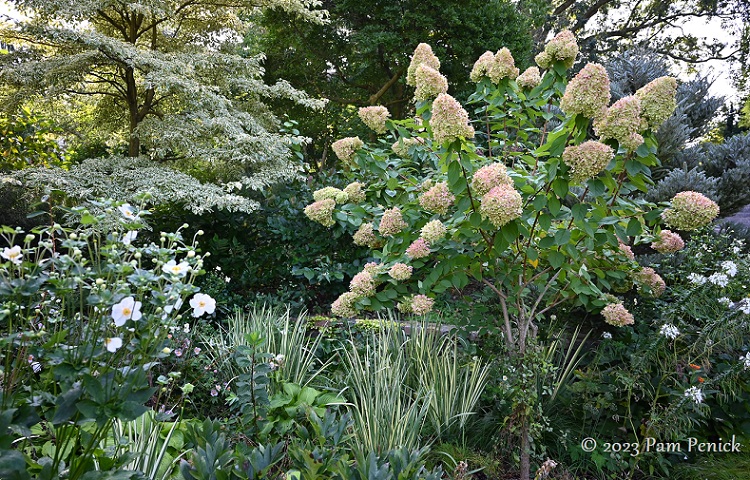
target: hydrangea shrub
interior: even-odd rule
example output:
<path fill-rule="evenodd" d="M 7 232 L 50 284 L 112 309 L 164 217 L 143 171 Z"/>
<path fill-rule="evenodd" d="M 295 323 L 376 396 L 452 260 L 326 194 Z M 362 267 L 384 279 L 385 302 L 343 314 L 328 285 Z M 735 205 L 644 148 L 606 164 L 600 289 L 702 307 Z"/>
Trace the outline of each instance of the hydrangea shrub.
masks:
<path fill-rule="evenodd" d="M 393 122 L 380 108 L 378 116 L 386 122 L 388 142 L 357 146 L 339 157 L 353 167 L 365 198 L 333 204 L 326 210 L 310 207 L 309 218 L 325 225 L 349 224 L 357 244 L 370 246 L 377 261 L 352 280 L 352 288 L 333 304 L 333 314 L 348 316 L 359 310 L 397 306 L 402 311 L 421 315 L 430 312 L 434 297 L 449 289 L 463 289 L 472 280 L 483 283 L 497 295 L 504 315 L 497 320 L 509 350 L 523 355 L 529 334 L 554 306 L 566 302 L 603 314 L 603 321 L 621 326 L 633 323 L 632 316 L 610 291 L 620 292 L 634 285 L 646 295 L 660 295 L 665 284 L 654 270 L 641 269 L 635 262 L 629 245 L 648 242 L 667 254 L 678 250 L 682 244 L 678 234 L 658 227 L 663 219 L 673 230 L 692 229 L 711 222 L 718 212 L 712 201 L 696 193 L 680 194 L 666 210 L 641 199 L 652 184 L 651 169 L 659 164 L 653 130 L 674 108 L 675 81 L 661 77 L 634 94 L 610 105 L 610 82 L 605 69 L 599 64 L 587 64 L 569 84 L 566 76 L 579 51 L 572 33 L 564 32 L 551 41 L 536 59 L 544 74 L 534 67 L 519 77 L 510 51 L 486 52 L 477 61 L 470 75 L 478 86 L 465 107 L 444 91 L 442 80 L 430 87 L 419 84 L 428 77 L 422 73 L 428 67 L 438 79 L 440 63 L 426 44 L 419 45 L 408 71 L 416 90 L 416 118 Z"/>

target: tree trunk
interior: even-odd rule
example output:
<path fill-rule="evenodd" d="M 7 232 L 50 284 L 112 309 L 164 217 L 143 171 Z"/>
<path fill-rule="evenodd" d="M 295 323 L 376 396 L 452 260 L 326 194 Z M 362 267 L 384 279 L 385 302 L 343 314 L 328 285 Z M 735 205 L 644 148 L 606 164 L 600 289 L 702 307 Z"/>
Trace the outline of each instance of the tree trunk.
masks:
<path fill-rule="evenodd" d="M 527 415 L 523 415 L 522 419 L 521 434 L 520 470 L 520 480 L 530 480 L 530 452 L 529 429 L 529 423 Z"/>
<path fill-rule="evenodd" d="M 138 157 L 140 154 L 140 140 L 135 131 L 139 123 L 138 95 L 134 69 L 128 66 L 125 70 L 125 75 L 127 102 L 129 117 L 129 157 Z"/>

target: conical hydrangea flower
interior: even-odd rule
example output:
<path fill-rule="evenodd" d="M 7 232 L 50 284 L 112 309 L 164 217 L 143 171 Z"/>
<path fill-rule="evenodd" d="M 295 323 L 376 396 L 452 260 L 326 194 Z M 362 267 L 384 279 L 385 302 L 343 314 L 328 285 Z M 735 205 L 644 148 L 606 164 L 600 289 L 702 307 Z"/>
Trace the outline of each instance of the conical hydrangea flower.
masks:
<path fill-rule="evenodd" d="M 719 206 L 714 202 L 700 193 L 691 191 L 677 193 L 671 202 L 671 208 L 667 208 L 662 214 L 662 218 L 668 226 L 681 230 L 688 231 L 697 229 L 709 224 L 719 215 Z"/>
<path fill-rule="evenodd" d="M 403 313 L 412 313 L 418 315 L 425 315 L 431 311 L 432 311 L 434 304 L 434 300 L 425 295 L 419 294 L 421 295 L 415 295 L 409 298 L 404 299 L 404 301 L 398 304 L 397 308 Z"/>
<path fill-rule="evenodd" d="M 468 113 L 463 108 L 453 97 L 447 94 L 440 94 L 433 103 L 432 110 L 432 117 L 430 121 L 435 142 L 442 145 L 446 140 L 453 141 L 461 137 L 469 139 L 474 137 L 474 129 L 469 123 Z"/>
<path fill-rule="evenodd" d="M 501 48 L 496 54 L 494 58 L 494 62 L 490 67 L 488 73 L 489 78 L 493 83 L 498 84 L 502 79 L 507 78 L 514 80 L 519 75 L 519 69 L 515 67 L 515 63 L 510 50 L 506 48 Z"/>
<path fill-rule="evenodd" d="M 635 260 L 635 256 L 630 246 L 627 245 L 622 242 L 619 242 L 619 249 L 621 254 L 622 254 L 630 260 L 633 261 Z"/>
<path fill-rule="evenodd" d="M 424 139 L 420 137 L 413 137 L 411 138 L 402 138 L 393 144 L 391 148 L 399 157 L 405 158 L 409 158 L 409 150 L 412 146 L 420 144 L 424 144 Z"/>
<path fill-rule="evenodd" d="M 430 252 L 430 247 L 429 242 L 422 238 L 418 238 L 408 247 L 406 251 L 406 255 L 412 259 L 416 259 L 423 258 L 429 256 Z"/>
<path fill-rule="evenodd" d="M 513 185 L 513 180 L 507 175 L 507 169 L 503 163 L 494 163 L 482 167 L 473 174 L 471 184 L 471 188 L 476 196 L 480 196 L 484 195 L 496 186 L 505 185 Z"/>
<path fill-rule="evenodd" d="M 665 254 L 673 253 L 683 249 L 685 245 L 683 240 L 680 235 L 669 230 L 665 229 L 660 232 L 657 240 L 651 244 L 651 248 L 652 248 L 660 253 Z"/>
<path fill-rule="evenodd" d="M 380 221 L 379 230 L 380 234 L 387 237 L 395 235 L 401 232 L 405 228 L 407 227 L 407 223 L 403 220 L 401 212 L 398 206 L 385 211 Z"/>
<path fill-rule="evenodd" d="M 367 297 L 374 295 L 377 285 L 375 277 L 369 271 L 362 271 L 355 275 L 350 282 L 350 290 L 357 295 Z"/>
<path fill-rule="evenodd" d="M 545 45 L 545 50 L 536 56 L 535 60 L 540 67 L 547 70 L 554 63 L 558 61 L 562 62 L 566 68 L 570 68 L 574 65 L 579 49 L 575 37 L 571 31 L 567 30 L 563 30 Z"/>
<path fill-rule="evenodd" d="M 481 198 L 480 211 L 483 217 L 488 218 L 493 225 L 500 227 L 515 219 L 520 217 L 522 213 L 522 198 L 518 192 L 512 187 L 508 185 L 500 185 L 492 189 Z"/>
<path fill-rule="evenodd" d="M 634 324 L 634 319 L 632 315 L 621 303 L 611 303 L 604 307 L 601 313 L 604 317 L 607 323 L 614 326 L 622 326 Z"/>
<path fill-rule="evenodd" d="M 335 205 L 335 200 L 330 198 L 318 201 L 317 201 L 312 204 L 307 206 L 304 210 L 305 215 L 311 220 L 319 223 L 327 227 L 332 226 L 335 222 L 332 216 Z"/>
<path fill-rule="evenodd" d="M 489 72 L 491 68 L 495 61 L 495 55 L 491 51 L 487 51 L 481 55 L 474 65 L 470 74 L 470 79 L 476 83 L 480 82 L 483 77 L 489 77 Z"/>
<path fill-rule="evenodd" d="M 352 292 L 345 292 L 336 299 L 331 306 L 331 311 L 333 315 L 350 318 L 355 316 L 357 312 L 356 313 L 355 305 L 360 296 Z"/>
<path fill-rule="evenodd" d="M 337 204 L 341 204 L 346 203 L 349 199 L 348 194 L 341 190 L 337 188 L 328 186 L 315 191 L 313 194 L 313 198 L 315 201 L 319 201 L 327 199 L 333 199 Z"/>
<path fill-rule="evenodd" d="M 574 182 L 582 182 L 588 179 L 596 176 L 605 169 L 614 156 L 614 150 L 607 145 L 600 142 L 590 140 L 578 145 L 572 145 L 565 148 L 562 156 L 563 160 L 571 169 L 571 177 Z"/>
<path fill-rule="evenodd" d="M 378 242 L 377 238 L 374 232 L 374 228 L 372 223 L 362 223 L 356 233 L 353 236 L 353 240 L 356 245 L 367 246 L 374 249 Z"/>
<path fill-rule="evenodd" d="M 610 98 L 610 82 L 607 71 L 601 64 L 589 63 L 569 82 L 560 103 L 560 108 L 567 114 L 571 115 L 580 114 L 590 118 L 600 118 L 605 115 Z"/>
<path fill-rule="evenodd" d="M 660 275 L 657 274 L 653 268 L 645 267 L 634 274 L 634 278 L 639 284 L 639 291 L 642 291 L 642 285 L 648 286 L 652 296 L 657 297 L 661 296 L 664 292 L 666 288 L 666 284 Z"/>
<path fill-rule="evenodd" d="M 641 101 L 642 113 L 642 117 L 646 119 L 650 128 L 656 129 L 673 113 L 676 108 L 676 102 L 677 80 L 671 77 L 665 76 L 654 80 L 638 90 L 635 94 Z"/>
<path fill-rule="evenodd" d="M 366 200 L 366 195 L 363 189 L 365 185 L 360 182 L 352 182 L 344 188 L 343 192 L 348 196 L 348 201 L 355 203 L 360 203 Z"/>
<path fill-rule="evenodd" d="M 421 237 L 431 244 L 437 243 L 445 237 L 447 230 L 445 226 L 441 221 L 437 220 L 432 220 L 423 226 L 420 233 Z"/>
<path fill-rule="evenodd" d="M 357 151 L 363 147 L 364 143 L 357 137 L 347 137 L 337 141 L 332 144 L 332 149 L 339 159 L 347 163 L 352 161 Z"/>
<path fill-rule="evenodd" d="M 608 139 L 616 139 L 620 145 L 628 150 L 634 150 L 640 146 L 645 140 L 638 132 L 645 128 L 645 122 L 641 117 L 641 102 L 636 96 L 628 96 L 622 98 L 613 104 L 607 111 L 605 116 L 595 121 L 594 126 L 596 132 L 603 140 Z"/>
<path fill-rule="evenodd" d="M 407 76 L 406 81 L 407 85 L 417 87 L 416 78 L 416 74 L 417 68 L 421 65 L 425 65 L 437 71 L 440 69 L 440 61 L 434 54 L 430 46 L 425 43 L 420 43 L 415 50 L 407 70 Z"/>
<path fill-rule="evenodd" d="M 419 196 L 419 204 L 426 210 L 430 212 L 438 213 L 443 215 L 447 214 L 448 210 L 453 204 L 455 200 L 455 196 L 448 189 L 447 183 L 441 182 L 436 184 L 426 192 Z"/>
<path fill-rule="evenodd" d="M 378 134 L 382 134 L 386 132 L 386 120 L 390 117 L 390 113 L 386 107 L 382 106 L 370 106 L 366 107 L 363 107 L 358 110 L 358 114 L 363 123 L 373 130 Z"/>
<path fill-rule="evenodd" d="M 412 274 L 413 269 L 414 268 L 410 266 L 403 263 L 396 263 L 390 268 L 389 272 L 389 276 L 398 281 L 404 281 L 410 278 Z"/>
<path fill-rule="evenodd" d="M 538 86 L 541 82 L 541 77 L 540 72 L 538 68 L 532 66 L 527 69 L 520 75 L 516 78 L 516 82 L 521 88 L 532 89 Z"/>
<path fill-rule="evenodd" d="M 436 70 L 426 65 L 420 65 L 417 69 L 415 74 L 416 82 L 416 87 L 414 97 L 415 101 L 427 101 L 436 97 L 442 93 L 446 93 L 448 89 L 448 83 L 446 78 Z"/>

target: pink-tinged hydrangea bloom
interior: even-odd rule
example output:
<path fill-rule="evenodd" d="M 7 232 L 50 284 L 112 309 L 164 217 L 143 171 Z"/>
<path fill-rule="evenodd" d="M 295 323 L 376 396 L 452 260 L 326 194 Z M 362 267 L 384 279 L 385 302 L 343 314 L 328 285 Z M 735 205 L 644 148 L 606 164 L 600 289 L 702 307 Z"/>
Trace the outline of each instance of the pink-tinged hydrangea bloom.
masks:
<path fill-rule="evenodd" d="M 487 51 L 481 55 L 474 65 L 470 74 L 470 79 L 476 83 L 480 82 L 483 77 L 489 76 L 489 72 L 495 61 L 495 55 L 491 51 Z"/>
<path fill-rule="evenodd" d="M 357 137 L 347 137 L 337 141 L 332 144 L 332 149 L 339 159 L 344 162 L 351 162 L 355 156 L 356 152 L 364 146 L 364 143 Z"/>
<path fill-rule="evenodd" d="M 441 182 L 436 184 L 426 192 L 419 197 L 419 203 L 424 209 L 430 212 L 438 213 L 443 215 L 447 214 L 448 210 L 453 204 L 455 200 L 455 196 L 448 189 L 447 183 Z"/>
<path fill-rule="evenodd" d="M 571 31 L 567 30 L 563 30 L 545 45 L 545 51 L 536 56 L 535 60 L 539 66 L 545 69 L 549 68 L 554 62 L 559 61 L 563 63 L 567 69 L 572 67 L 579 52 L 579 48 L 576 41 L 575 37 Z"/>
<path fill-rule="evenodd" d="M 448 89 L 448 83 L 446 77 L 441 74 L 436 70 L 426 65 L 420 65 L 416 71 L 416 87 L 414 97 L 416 101 L 426 101 L 434 98 L 442 93 L 446 93 Z"/>
<path fill-rule="evenodd" d="M 613 149 L 607 145 L 597 141 L 590 140 L 578 145 L 572 145 L 565 148 L 562 156 L 563 160 L 571 169 L 571 177 L 574 182 L 582 182 L 588 179 L 596 176 L 603 171 L 613 158 L 615 153 Z"/>
<path fill-rule="evenodd" d="M 685 245 L 683 240 L 680 235 L 669 230 L 664 230 L 660 231 L 658 239 L 651 244 L 652 248 L 660 253 L 665 254 L 673 253 L 683 249 Z"/>
<path fill-rule="evenodd" d="M 607 71 L 601 64 L 589 63 L 569 82 L 560 103 L 560 108 L 569 115 L 581 114 L 589 118 L 600 118 L 605 115 L 610 98 L 610 82 Z"/>
<path fill-rule="evenodd" d="M 425 65 L 435 70 L 439 71 L 440 67 L 440 61 L 434 54 L 430 46 L 426 43 L 422 43 L 417 46 L 411 59 L 410 65 L 408 66 L 407 73 L 406 84 L 412 86 L 417 86 L 416 79 L 416 71 L 420 65 Z"/>
<path fill-rule="evenodd" d="M 484 218 L 488 218 L 493 225 L 500 227 L 515 219 L 520 217 L 522 213 L 522 199 L 519 193 L 512 187 L 508 185 L 501 185 L 491 189 L 489 192 L 482 197 L 480 208 L 480 212 Z"/>
<path fill-rule="evenodd" d="M 348 194 L 341 190 L 337 188 L 328 186 L 313 192 L 313 200 L 318 201 L 329 199 L 333 199 L 336 203 L 341 204 L 345 203 L 349 201 Z"/>
<path fill-rule="evenodd" d="M 642 117 L 647 120 L 650 128 L 656 129 L 673 113 L 677 106 L 676 102 L 677 80 L 671 77 L 665 76 L 654 80 L 638 90 L 635 94 L 641 101 L 642 113 Z"/>
<path fill-rule="evenodd" d="M 719 215 L 719 206 L 714 202 L 700 193 L 691 191 L 677 193 L 671 202 L 671 208 L 667 208 L 662 214 L 662 218 L 668 226 L 681 230 L 688 231 L 697 229 L 709 224 Z"/>
<path fill-rule="evenodd" d="M 139 321 L 142 317 L 142 314 L 140 310 L 142 303 L 137 301 L 131 296 L 124 298 L 118 303 L 112 306 L 112 311 L 111 315 L 116 326 L 123 326 L 127 320 Z"/>
<path fill-rule="evenodd" d="M 532 89 L 538 86 L 541 82 L 541 77 L 539 69 L 533 66 L 527 69 L 520 75 L 516 79 L 517 84 L 522 88 Z"/>
<path fill-rule="evenodd" d="M 377 285 L 376 277 L 372 273 L 363 270 L 363 271 L 355 275 L 350 282 L 350 290 L 357 295 L 368 297 L 374 295 Z"/>
<path fill-rule="evenodd" d="M 412 259 L 417 259 L 429 256 L 430 252 L 430 243 L 423 238 L 418 238 L 408 247 L 406 251 L 406 255 Z"/>
<path fill-rule="evenodd" d="M 419 315 L 425 315 L 432 311 L 434 304 L 434 300 L 430 298 L 425 295 L 419 295 L 412 297 L 410 304 L 412 313 Z"/>
<path fill-rule="evenodd" d="M 335 206 L 335 200 L 330 198 L 314 202 L 306 207 L 305 207 L 304 212 L 307 217 L 311 220 L 319 223 L 327 227 L 329 227 L 335 224 L 332 214 Z"/>
<path fill-rule="evenodd" d="M 484 195 L 493 188 L 502 185 L 513 186 L 513 180 L 508 176 L 506 166 L 501 163 L 495 163 L 481 167 L 475 172 L 472 178 L 471 187 L 475 195 L 480 196 Z"/>
<path fill-rule="evenodd" d="M 603 139 L 616 139 L 620 145 L 624 147 L 628 150 L 634 150 L 642 144 L 644 139 L 638 132 L 645 128 L 645 122 L 641 117 L 641 102 L 636 96 L 628 96 L 622 98 L 613 104 L 607 111 L 605 116 L 596 120 L 594 126 L 596 133 Z"/>
<path fill-rule="evenodd" d="M 378 240 L 374 232 L 374 228 L 372 223 L 362 223 L 353 236 L 353 240 L 356 245 L 365 246 L 372 248 L 377 244 Z"/>
<path fill-rule="evenodd" d="M 494 58 L 494 62 L 490 67 L 488 74 L 491 81 L 496 84 L 505 78 L 515 79 L 519 74 L 519 69 L 515 67 L 515 63 L 510 50 L 504 47 L 497 52 Z"/>
<path fill-rule="evenodd" d="M 622 242 L 619 242 L 619 249 L 621 254 L 622 254 L 630 260 L 633 261 L 635 260 L 635 256 L 630 246 L 627 245 Z"/>
<path fill-rule="evenodd" d="M 331 306 L 331 314 L 342 317 L 353 317 L 357 314 L 355 307 L 356 301 L 361 297 L 354 292 L 345 292 L 336 299 Z"/>
<path fill-rule="evenodd" d="M 369 262 L 363 267 L 363 271 L 369 273 L 374 276 L 372 277 L 377 277 L 381 272 L 383 268 L 383 265 L 375 262 Z"/>
<path fill-rule="evenodd" d="M 365 185 L 360 182 L 352 182 L 345 187 L 343 191 L 347 196 L 349 202 L 358 203 L 362 202 L 366 200 L 366 195 L 363 189 L 364 189 Z"/>
<path fill-rule="evenodd" d="M 611 303 L 604 307 L 601 313 L 604 317 L 607 323 L 614 326 L 624 326 L 634 324 L 634 319 L 631 313 L 620 303 Z"/>
<path fill-rule="evenodd" d="M 413 267 L 402 263 L 395 263 L 390 269 L 388 273 L 390 277 L 398 281 L 403 281 L 408 279 L 412 276 Z"/>
<path fill-rule="evenodd" d="M 421 238 L 425 239 L 428 243 L 433 244 L 437 243 L 444 238 L 447 232 L 446 228 L 441 221 L 437 220 L 432 220 L 423 226 L 421 230 Z"/>
<path fill-rule="evenodd" d="M 463 108 L 453 97 L 447 94 L 440 94 L 433 103 L 432 110 L 432 117 L 430 121 L 435 142 L 441 144 L 447 140 L 453 141 L 460 137 L 469 138 L 474 138 L 474 129 L 469 123 L 468 113 Z"/>
<path fill-rule="evenodd" d="M 654 297 L 658 297 L 662 295 L 666 288 L 666 284 L 660 275 L 657 274 L 653 268 L 645 267 L 634 274 L 634 278 L 639 284 L 639 291 L 641 291 L 644 285 L 649 287 L 651 293 Z"/>
<path fill-rule="evenodd" d="M 369 106 L 360 108 L 359 107 L 358 114 L 363 123 L 373 130 L 378 134 L 382 134 L 386 132 L 386 120 L 390 117 L 390 113 L 386 107 L 382 106 Z"/>
<path fill-rule="evenodd" d="M 403 220 L 401 212 L 398 206 L 385 211 L 380 221 L 379 228 L 380 234 L 387 237 L 392 236 L 397 234 L 407 227 L 407 223 Z"/>
<path fill-rule="evenodd" d="M 403 158 L 409 158 L 409 150 L 412 146 L 424 144 L 424 139 L 420 137 L 413 137 L 411 138 L 402 138 L 398 141 L 394 143 L 391 147 L 394 153 Z"/>

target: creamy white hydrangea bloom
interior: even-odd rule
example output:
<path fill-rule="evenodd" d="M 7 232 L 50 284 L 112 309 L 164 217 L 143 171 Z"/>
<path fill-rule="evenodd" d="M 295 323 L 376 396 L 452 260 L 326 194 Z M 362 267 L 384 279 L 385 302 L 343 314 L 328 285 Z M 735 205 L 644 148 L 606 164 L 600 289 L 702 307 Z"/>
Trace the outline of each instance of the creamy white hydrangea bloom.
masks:
<path fill-rule="evenodd" d="M 732 261 L 725 261 L 721 263 L 722 270 L 723 268 L 724 273 L 730 277 L 732 277 L 736 276 L 738 272 L 738 268 L 736 264 Z"/>
<path fill-rule="evenodd" d="M 750 352 L 749 352 L 745 354 L 747 355 L 742 356 L 738 359 L 744 363 L 744 369 L 750 369 Z"/>
<path fill-rule="evenodd" d="M 204 313 L 213 314 L 216 306 L 216 302 L 213 298 L 206 294 L 200 293 L 196 293 L 189 303 L 193 311 L 192 316 L 197 318 L 203 315 Z"/>
<path fill-rule="evenodd" d="M 723 305 L 727 307 L 731 307 L 733 304 L 733 302 L 727 297 L 722 297 L 717 300 L 718 303 Z"/>
<path fill-rule="evenodd" d="M 137 301 L 131 296 L 122 299 L 118 304 L 113 305 L 111 315 L 116 326 L 120 327 L 120 326 L 124 325 L 127 320 L 132 320 L 137 321 L 142 318 L 142 314 L 140 310 L 142 303 Z"/>
<path fill-rule="evenodd" d="M 739 310 L 743 312 L 744 314 L 749 315 L 750 315 L 750 300 L 749 298 L 745 298 L 737 304 Z"/>
<path fill-rule="evenodd" d="M 11 261 L 14 265 L 20 265 L 22 262 L 23 254 L 20 246 L 15 246 L 11 248 L 6 247 L 0 255 L 7 260 Z"/>
<path fill-rule="evenodd" d="M 707 279 L 705 276 L 698 274 L 694 273 L 690 273 L 687 278 L 689 282 L 694 284 L 697 285 L 702 285 L 706 283 Z"/>
<path fill-rule="evenodd" d="M 701 389 L 695 386 L 693 386 L 684 391 L 684 396 L 695 402 L 693 403 L 699 404 L 703 402 L 704 396 Z"/>
<path fill-rule="evenodd" d="M 680 334 L 679 329 L 675 326 L 671 324 L 663 324 L 660 330 L 660 334 L 668 338 L 673 339 L 677 338 Z"/>
<path fill-rule="evenodd" d="M 717 272 L 711 275 L 707 279 L 709 283 L 716 285 L 723 288 L 727 286 L 729 282 L 729 278 L 727 274 Z"/>

